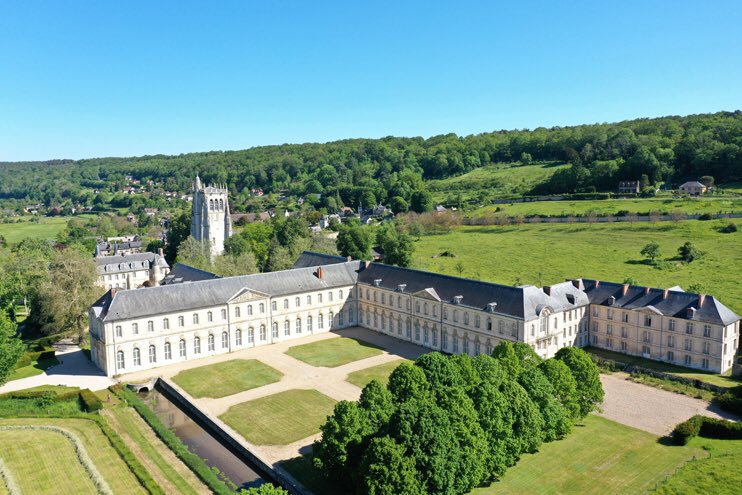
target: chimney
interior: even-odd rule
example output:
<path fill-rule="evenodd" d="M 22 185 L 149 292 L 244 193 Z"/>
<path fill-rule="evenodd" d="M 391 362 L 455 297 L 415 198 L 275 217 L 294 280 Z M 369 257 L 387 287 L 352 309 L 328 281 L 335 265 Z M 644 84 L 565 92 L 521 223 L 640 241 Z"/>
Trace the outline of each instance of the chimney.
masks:
<path fill-rule="evenodd" d="M 382 279 L 375 279 L 373 280 L 373 284 L 375 287 L 379 287 L 382 281 Z"/>
<path fill-rule="evenodd" d="M 609 306 L 613 306 L 615 304 L 616 300 L 615 296 L 610 296 L 607 303 Z"/>
<path fill-rule="evenodd" d="M 622 292 L 622 296 L 626 296 L 630 287 L 630 284 L 623 284 Z"/>
<path fill-rule="evenodd" d="M 698 304 L 699 308 L 703 307 L 703 303 L 704 305 L 706 295 L 704 294 L 699 294 L 699 300 Z"/>
<path fill-rule="evenodd" d="M 600 286 L 600 282 L 601 281 L 597 280 L 595 282 L 595 288 L 601 287 Z"/>
<path fill-rule="evenodd" d="M 455 305 L 461 304 L 462 299 L 463 301 L 463 296 L 459 295 L 458 296 L 454 296 L 453 300 L 453 304 L 457 304 Z"/>
<path fill-rule="evenodd" d="M 651 289 L 649 288 L 651 287 L 645 287 L 645 295 L 648 295 Z"/>
<path fill-rule="evenodd" d="M 487 312 L 492 313 L 494 313 L 496 309 L 497 305 L 497 303 L 495 302 L 491 302 L 487 304 Z"/>
<path fill-rule="evenodd" d="M 351 256 L 347 256 L 346 261 L 348 262 L 352 261 L 352 257 Z"/>
<path fill-rule="evenodd" d="M 163 248 L 159 248 L 158 251 L 158 253 L 160 257 L 164 257 L 164 253 Z"/>
<path fill-rule="evenodd" d="M 397 291 L 402 292 L 404 292 L 406 288 L 407 285 L 405 284 L 399 284 L 397 287 Z"/>
<path fill-rule="evenodd" d="M 667 299 L 669 293 L 669 289 L 664 289 L 663 292 L 663 300 Z"/>
<path fill-rule="evenodd" d="M 545 293 L 550 296 L 551 296 L 551 290 L 552 290 L 551 286 L 544 286 L 543 289 L 544 293 Z"/>
<path fill-rule="evenodd" d="M 694 319 L 697 310 L 695 309 L 697 308 L 691 307 L 687 309 L 687 314 L 686 312 L 687 319 Z"/>
<path fill-rule="evenodd" d="M 317 268 L 316 275 L 318 279 L 322 280 L 323 278 L 324 272 L 323 274 L 323 269 L 321 266 Z"/>

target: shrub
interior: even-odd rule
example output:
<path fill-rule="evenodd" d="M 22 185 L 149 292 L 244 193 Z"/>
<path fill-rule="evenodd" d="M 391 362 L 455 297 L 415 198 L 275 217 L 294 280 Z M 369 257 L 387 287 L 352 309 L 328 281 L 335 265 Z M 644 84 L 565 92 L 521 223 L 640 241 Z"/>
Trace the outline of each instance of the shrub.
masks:
<path fill-rule="evenodd" d="M 37 358 L 37 361 L 42 361 L 46 360 L 53 359 L 56 357 L 56 351 L 52 349 L 41 352 Z"/>
<path fill-rule="evenodd" d="M 93 392 L 88 389 L 84 389 L 79 392 L 79 397 L 83 408 L 86 412 L 91 413 L 100 410 L 102 407 L 102 402 Z"/>
<path fill-rule="evenodd" d="M 701 416 L 694 416 L 677 425 L 673 430 L 671 434 L 673 441 L 678 445 L 685 445 L 694 437 L 700 433 L 701 426 L 704 418 Z"/>
<path fill-rule="evenodd" d="M 730 223 L 724 227 L 720 229 L 720 232 L 725 233 L 733 233 L 738 231 L 738 226 L 734 223 Z"/>
<path fill-rule="evenodd" d="M 718 395 L 715 401 L 717 405 L 724 410 L 738 415 L 742 415 L 742 396 L 738 395 L 731 391 Z M 741 388 L 740 386 L 735 388 Z"/>
<path fill-rule="evenodd" d="M 728 420 L 704 417 L 701 423 L 700 430 L 700 435 L 709 438 L 735 440 L 742 439 L 742 423 Z"/>
<path fill-rule="evenodd" d="M 713 215 L 709 213 L 704 213 L 699 216 L 698 220 L 707 221 L 707 220 L 711 220 L 713 219 Z"/>

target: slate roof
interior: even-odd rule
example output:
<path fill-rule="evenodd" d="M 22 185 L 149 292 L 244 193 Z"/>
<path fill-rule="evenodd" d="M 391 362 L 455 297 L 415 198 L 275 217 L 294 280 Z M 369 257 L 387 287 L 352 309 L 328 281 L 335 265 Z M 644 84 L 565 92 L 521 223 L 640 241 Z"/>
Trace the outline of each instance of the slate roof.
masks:
<path fill-rule="evenodd" d="M 139 253 L 127 255 L 99 257 L 94 259 L 97 274 L 100 275 L 127 272 L 135 270 L 140 270 L 149 269 L 149 267 L 155 265 L 167 268 L 169 266 L 164 258 L 155 253 L 148 252 L 146 253 Z"/>
<path fill-rule="evenodd" d="M 548 307 L 557 312 L 587 304 L 587 297 L 570 282 L 551 286 L 552 295 L 547 295 L 543 290 L 533 286 L 516 287 L 445 275 L 377 263 L 371 263 L 367 268 L 359 273 L 357 282 L 374 286 L 374 280 L 381 280 L 378 286 L 395 291 L 399 285 L 406 285 L 404 292 L 413 294 L 431 288 L 442 301 L 453 302 L 454 296 L 463 296 L 460 305 L 485 311 L 489 303 L 497 303 L 495 313 L 504 314 L 529 321 L 538 318 L 541 309 Z M 573 302 L 568 301 L 567 294 L 573 295 Z"/>
<path fill-rule="evenodd" d="M 275 296 L 280 296 L 315 290 L 354 285 L 361 262 L 355 261 L 323 266 L 323 278 L 317 278 L 315 267 L 292 269 L 283 271 L 213 279 L 182 284 L 175 284 L 135 290 L 118 290 L 111 296 L 112 290 L 94 304 L 100 306 L 100 310 L 93 309 L 107 321 L 136 318 L 209 307 L 225 304 L 241 290 L 245 288 Z"/>
<path fill-rule="evenodd" d="M 616 298 L 611 307 L 630 309 L 639 309 L 644 308 L 653 309 L 664 315 L 678 318 L 723 325 L 729 325 L 741 318 L 712 296 L 708 295 L 703 296 L 703 304 L 699 294 L 684 292 L 680 290 L 651 288 L 629 285 L 625 294 L 623 294 L 624 284 L 583 279 L 586 294 L 592 304 L 609 305 L 612 297 Z M 691 319 L 688 311 L 691 307 L 697 310 Z"/>
<path fill-rule="evenodd" d="M 181 263 L 177 263 L 171 272 L 162 280 L 160 284 L 164 285 L 193 282 L 221 278 L 221 277 L 213 273 L 193 267 L 189 265 Z"/>
<path fill-rule="evenodd" d="M 347 262 L 349 260 L 344 257 L 309 251 L 304 251 L 298 258 L 292 267 L 293 268 L 297 268 L 314 267 Z"/>
<path fill-rule="evenodd" d="M 679 186 L 680 188 L 691 187 L 698 187 L 703 188 L 708 187 L 703 184 L 697 181 L 688 181 Z"/>

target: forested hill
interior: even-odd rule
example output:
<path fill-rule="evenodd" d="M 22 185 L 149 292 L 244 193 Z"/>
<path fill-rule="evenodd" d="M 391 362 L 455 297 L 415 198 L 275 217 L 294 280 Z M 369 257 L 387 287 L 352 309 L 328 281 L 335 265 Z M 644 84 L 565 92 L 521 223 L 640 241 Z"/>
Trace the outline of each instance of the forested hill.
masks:
<path fill-rule="evenodd" d="M 197 171 L 206 182 L 227 184 L 234 199 L 246 198 L 251 188 L 297 196 L 320 192 L 329 203 L 339 200 L 350 205 L 390 200 L 396 196 L 409 203 L 414 192 L 425 188 L 425 180 L 456 176 L 491 163 L 506 162 L 557 161 L 573 165 L 555 174 L 535 192 L 573 192 L 615 189 L 618 180 L 637 180 L 644 174 L 652 181 L 680 181 L 710 175 L 719 183 L 742 180 L 742 111 L 676 117 L 639 119 L 617 123 L 492 132 L 462 137 L 452 134 L 423 138 L 350 139 L 322 144 L 289 144 L 257 147 L 240 151 L 192 153 L 175 156 L 156 155 L 131 158 L 105 158 L 0 164 L 0 199 L 34 200 L 48 203 L 73 197 L 83 189 L 102 188 L 129 175 L 141 180 L 153 180 L 164 185 L 165 190 L 186 192 Z"/>

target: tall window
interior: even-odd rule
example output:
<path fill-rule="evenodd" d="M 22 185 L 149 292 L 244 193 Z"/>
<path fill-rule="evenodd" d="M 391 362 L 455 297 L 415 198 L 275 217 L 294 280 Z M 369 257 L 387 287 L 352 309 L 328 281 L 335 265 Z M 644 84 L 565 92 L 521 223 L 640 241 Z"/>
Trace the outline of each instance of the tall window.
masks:
<path fill-rule="evenodd" d="M 276 338 L 278 335 L 278 322 L 274 321 L 272 324 L 272 334 L 273 338 Z"/>
<path fill-rule="evenodd" d="M 223 307 L 220 311 L 222 320 L 226 320 L 227 318 L 227 310 L 224 308 Z"/>
<path fill-rule="evenodd" d="M 165 360 L 170 360 L 172 359 L 172 355 L 171 346 L 170 342 L 165 342 L 164 347 L 164 356 Z"/>
<path fill-rule="evenodd" d="M 201 347 L 200 338 L 198 337 L 194 337 L 194 354 L 200 354 L 201 352 Z"/>
<path fill-rule="evenodd" d="M 319 293 L 318 296 L 318 303 L 321 304 L 323 303 L 323 298 L 321 293 Z"/>
<path fill-rule="evenodd" d="M 179 342 L 179 357 L 184 358 L 186 357 L 186 341 L 182 338 Z"/>
<path fill-rule="evenodd" d="M 283 303 L 283 307 L 284 309 L 288 309 L 289 307 L 289 303 L 288 299 L 284 299 Z"/>
<path fill-rule="evenodd" d="M 141 360 L 140 349 L 138 348 L 134 348 L 133 353 L 133 363 L 136 367 L 141 365 Z"/>
<path fill-rule="evenodd" d="M 344 325 L 344 314 L 342 309 L 338 315 L 338 325 L 341 327 L 345 326 Z"/>
<path fill-rule="evenodd" d="M 693 323 L 689 322 L 687 323 L 686 324 L 686 333 L 689 334 L 693 334 Z"/>
<path fill-rule="evenodd" d="M 330 290 L 330 292 L 328 292 L 328 299 L 331 303 L 333 300 L 333 294 Z"/>
<path fill-rule="evenodd" d="M 344 294 L 342 289 L 340 290 L 339 291 L 339 298 L 342 302 L 343 298 L 343 294 Z"/>
<path fill-rule="evenodd" d="M 313 323 L 312 316 L 307 316 L 307 329 L 310 334 L 313 330 Z M 300 333 L 300 326 L 297 330 L 297 333 Z"/>
<path fill-rule="evenodd" d="M 208 311 L 207 314 L 207 322 L 213 322 L 213 313 L 210 311 Z"/>
<path fill-rule="evenodd" d="M 178 325 L 179 327 L 183 327 L 184 325 L 184 318 L 183 316 L 179 316 L 178 319 Z"/>
<path fill-rule="evenodd" d="M 318 318 L 318 329 L 323 329 L 324 327 L 324 318 L 322 313 L 319 313 Z"/>
<path fill-rule="evenodd" d="M 241 329 L 237 329 L 235 333 L 235 345 L 241 346 L 242 344 L 242 333 Z"/>
<path fill-rule="evenodd" d="M 122 351 L 118 351 L 117 354 L 117 368 L 120 369 L 124 369 L 125 367 L 125 363 L 124 352 Z"/>
<path fill-rule="evenodd" d="M 301 332 L 302 323 L 301 318 L 297 317 L 296 319 L 295 326 L 297 335 L 298 334 L 302 333 Z M 289 332 L 288 328 L 287 331 L 286 335 L 289 335 L 288 330 Z"/>
<path fill-rule="evenodd" d="M 703 336 L 706 337 L 710 337 L 711 335 L 711 326 L 709 325 L 704 325 Z"/>
<path fill-rule="evenodd" d="M 164 318 L 163 321 L 163 328 L 164 330 L 168 330 L 169 328 L 169 320 L 168 318 Z"/>
<path fill-rule="evenodd" d="M 271 307 L 272 311 L 277 311 L 277 300 L 276 302 L 275 300 L 271 302 Z"/>
<path fill-rule="evenodd" d="M 675 331 L 675 320 L 669 320 L 668 323 L 668 330 L 671 331 Z"/>
<path fill-rule="evenodd" d="M 333 311 L 330 311 L 328 317 L 328 327 L 330 330 L 333 326 L 334 319 L 334 315 Z"/>
<path fill-rule="evenodd" d="M 248 305 L 247 308 L 247 312 L 248 316 L 252 316 L 253 314 L 253 309 L 252 305 Z"/>
<path fill-rule="evenodd" d="M 235 317 L 237 318 L 241 317 L 241 310 L 239 306 L 236 306 L 234 309 Z"/>
<path fill-rule="evenodd" d="M 644 326 L 649 327 L 653 326 L 652 325 L 652 320 L 651 316 L 647 315 L 645 315 L 644 320 Z"/>
<path fill-rule="evenodd" d="M 197 313 L 194 313 L 192 316 L 192 321 L 194 325 L 199 324 L 199 317 Z"/>
<path fill-rule="evenodd" d="M 250 344 L 254 343 L 254 330 L 251 326 L 248 330 L 248 343 Z"/>
<path fill-rule="evenodd" d="M 442 335 L 442 347 L 443 349 L 447 349 L 448 347 L 448 334 L 444 332 Z"/>
<path fill-rule="evenodd" d="M 263 324 L 261 324 L 260 329 L 260 340 L 262 341 L 266 341 L 267 339 L 267 333 L 266 326 Z"/>
<path fill-rule="evenodd" d="M 296 297 L 295 300 L 295 305 L 298 309 L 300 306 L 300 297 Z"/>
<path fill-rule="evenodd" d="M 156 361 L 156 349 L 154 345 L 150 345 L 149 348 L 149 363 L 155 363 Z"/>
<path fill-rule="evenodd" d="M 148 332 L 153 332 L 154 330 L 154 324 L 151 320 L 147 322 Z"/>
<path fill-rule="evenodd" d="M 312 299 L 311 295 L 307 295 L 306 298 L 306 303 L 307 305 L 311 305 L 312 303 Z"/>
<path fill-rule="evenodd" d="M 284 325 L 284 331 L 285 335 L 289 335 L 290 333 L 290 324 L 288 320 L 285 320 Z M 273 327 L 273 332 L 272 336 L 274 339 L 279 337 L 278 325 L 277 327 L 277 325 Z"/>
<path fill-rule="evenodd" d="M 228 334 L 226 331 L 222 333 L 222 348 L 227 348 L 228 346 Z"/>
<path fill-rule="evenodd" d="M 260 303 L 259 306 L 259 311 L 261 314 L 265 313 L 265 307 L 264 303 Z"/>
<path fill-rule="evenodd" d="M 710 352 L 710 343 L 706 341 L 704 342 L 703 343 L 703 353 L 705 354 L 709 354 Z"/>
<path fill-rule="evenodd" d="M 214 351 L 215 349 L 215 338 L 213 334 L 209 334 L 207 338 L 208 348 L 209 351 Z"/>
<path fill-rule="evenodd" d="M 118 337 L 122 337 L 122 327 L 121 325 L 117 325 L 115 328 L 116 336 Z"/>

